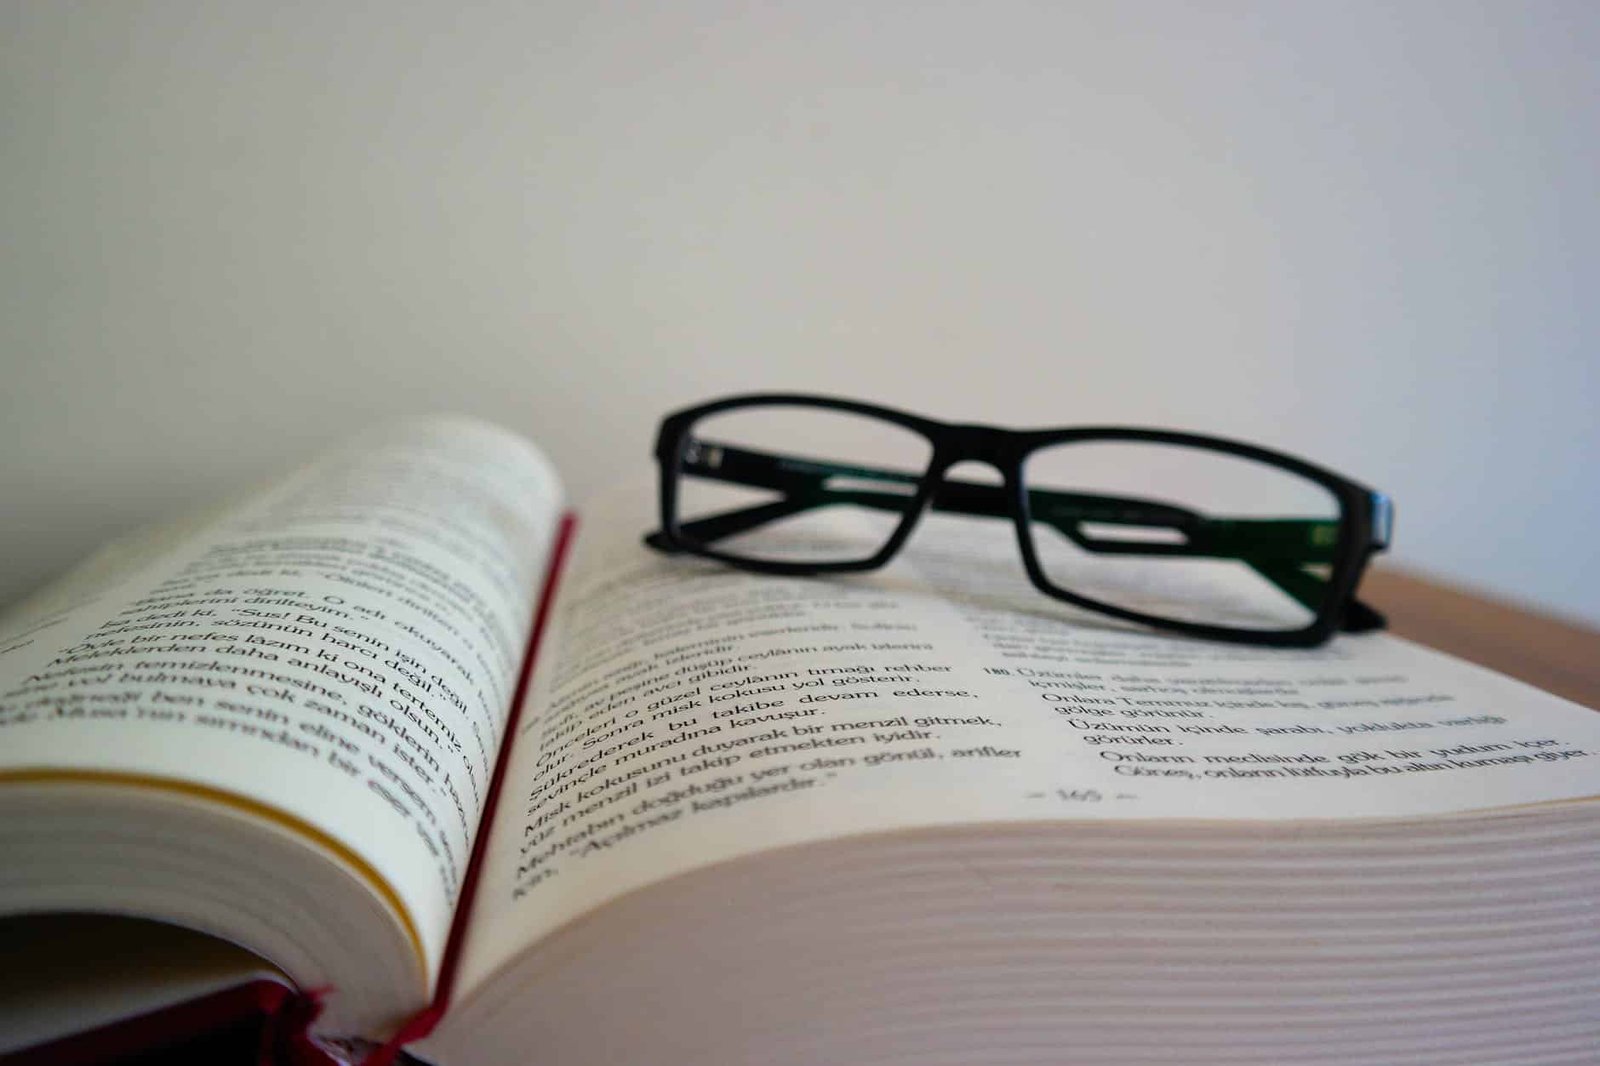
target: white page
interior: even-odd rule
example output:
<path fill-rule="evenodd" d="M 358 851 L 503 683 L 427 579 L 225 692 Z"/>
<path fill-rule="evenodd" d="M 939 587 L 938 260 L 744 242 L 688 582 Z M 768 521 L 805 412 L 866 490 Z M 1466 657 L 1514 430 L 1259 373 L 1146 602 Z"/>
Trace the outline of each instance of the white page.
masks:
<path fill-rule="evenodd" d="M 1381 634 L 1339 637 L 1319 650 L 1264 649 L 1158 635 L 1089 616 L 1043 597 L 1026 582 L 1008 528 L 983 520 L 929 516 L 890 571 L 841 579 L 761 577 L 692 558 L 662 558 L 637 544 L 647 522 L 636 502 L 620 502 L 587 522 L 512 755 L 462 970 L 466 990 L 550 928 L 626 891 L 696 866 L 767 848 L 849 834 L 946 824 L 1064 819 L 1300 819 L 1428 816 L 1600 794 L 1600 716 L 1499 675 Z"/>
<path fill-rule="evenodd" d="M 92 566 L 61 595 L 47 596 L 0 628 L 0 775 L 100 772 L 186 782 L 239 795 L 299 819 L 341 843 L 372 867 L 397 898 L 421 945 L 420 967 L 433 981 L 477 827 L 561 504 L 559 486 L 546 460 L 528 444 L 495 428 L 463 420 L 436 420 L 359 443 L 277 484 L 189 537 L 137 550 L 114 566 Z"/>

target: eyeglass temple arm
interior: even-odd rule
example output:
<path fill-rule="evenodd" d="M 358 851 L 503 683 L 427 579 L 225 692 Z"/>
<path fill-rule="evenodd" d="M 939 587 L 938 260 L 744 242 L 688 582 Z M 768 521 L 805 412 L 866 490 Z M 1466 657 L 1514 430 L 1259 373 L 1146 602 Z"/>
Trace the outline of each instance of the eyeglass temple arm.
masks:
<path fill-rule="evenodd" d="M 1338 528 L 1332 523 L 1311 519 L 1219 519 L 1157 501 L 1048 490 L 1028 490 L 1030 515 L 1086 550 L 1109 554 L 1174 555 L 1240 559 L 1304 606 L 1314 609 L 1322 598 L 1322 581 L 1303 570 L 1304 565 L 1331 561 Z M 852 478 L 914 486 L 921 480 L 918 474 L 789 458 L 699 440 L 684 461 L 684 470 L 701 477 L 781 491 L 785 498 L 684 522 L 679 529 L 697 541 L 710 543 L 807 510 L 843 503 L 898 512 L 905 507 L 906 493 L 827 487 L 829 478 Z M 1010 518 L 1009 498 L 1000 486 L 945 480 L 937 486 L 929 505 L 935 510 L 981 517 Z M 1178 530 L 1182 541 L 1156 541 L 1093 536 L 1083 530 L 1084 523 Z M 1382 614 L 1353 598 L 1347 606 L 1341 628 L 1352 633 L 1382 628 L 1387 624 Z M 668 552 L 677 550 L 660 531 L 644 538 L 651 547 Z"/>

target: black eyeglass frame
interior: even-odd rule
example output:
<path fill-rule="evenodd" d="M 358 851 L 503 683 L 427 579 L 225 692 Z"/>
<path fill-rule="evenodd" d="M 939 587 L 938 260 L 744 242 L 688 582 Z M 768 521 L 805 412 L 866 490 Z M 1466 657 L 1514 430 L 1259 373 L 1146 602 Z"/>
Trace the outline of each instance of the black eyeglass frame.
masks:
<path fill-rule="evenodd" d="M 644 538 L 655 549 L 713 559 L 749 572 L 796 575 L 871 571 L 885 565 L 901 548 L 922 516 L 929 508 L 1006 516 L 962 505 L 959 497 L 976 490 L 986 497 L 997 490 L 1003 494 L 1028 578 L 1041 593 L 1088 610 L 1161 629 L 1209 639 L 1260 646 L 1307 647 L 1323 644 L 1337 631 L 1362 632 L 1386 627 L 1383 615 L 1353 597 L 1370 556 L 1390 545 L 1393 506 L 1387 496 L 1300 458 L 1258 446 L 1205 435 L 1166 430 L 1111 426 L 1022 430 L 978 424 L 948 423 L 860 401 L 797 393 L 762 393 L 730 396 L 671 413 L 661 422 L 654 451 L 660 470 L 660 529 Z M 1338 530 L 1325 593 L 1312 621 L 1298 630 L 1265 630 L 1230 627 L 1161 617 L 1094 600 L 1050 582 L 1033 545 L 1032 516 L 1022 469 L 1029 455 L 1043 447 L 1082 442 L 1136 442 L 1185 446 L 1251 460 L 1301 476 L 1326 488 L 1339 504 Z M 678 489 L 694 424 L 708 416 L 755 406 L 789 406 L 848 413 L 883 420 L 919 434 L 929 442 L 932 452 L 896 528 L 877 553 L 866 559 L 824 562 L 761 560 L 723 552 L 682 534 L 677 508 Z M 1003 476 L 1001 487 L 946 480 L 948 468 L 967 460 L 989 464 Z M 951 499 L 938 507 L 941 487 Z"/>

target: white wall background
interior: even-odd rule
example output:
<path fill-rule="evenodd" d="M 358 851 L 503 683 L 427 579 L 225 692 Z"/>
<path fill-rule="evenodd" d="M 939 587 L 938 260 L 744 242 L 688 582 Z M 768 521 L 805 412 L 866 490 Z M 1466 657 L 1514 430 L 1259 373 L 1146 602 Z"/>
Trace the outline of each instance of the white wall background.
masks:
<path fill-rule="evenodd" d="M 2 2 L 0 32 L 0 602 L 21 593 L 111 534 L 301 458 L 359 425 L 412 412 L 457 408 L 495 418 L 544 442 L 576 488 L 644 475 L 654 419 L 666 408 L 732 390 L 788 386 L 886 400 L 938 416 L 1019 424 L 1160 424 L 1240 436 L 1306 454 L 1396 496 L 1400 562 L 1600 622 L 1600 311 L 1600 3 L 1572 2 L 1249 3 L 568 2 L 519 4 Z"/>

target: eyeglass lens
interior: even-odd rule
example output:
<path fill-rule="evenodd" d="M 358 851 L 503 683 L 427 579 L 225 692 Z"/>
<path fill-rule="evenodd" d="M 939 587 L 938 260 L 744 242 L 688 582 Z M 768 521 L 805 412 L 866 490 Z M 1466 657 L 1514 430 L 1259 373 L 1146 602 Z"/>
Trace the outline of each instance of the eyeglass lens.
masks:
<path fill-rule="evenodd" d="M 1042 448 L 1029 454 L 1022 467 L 1030 511 L 1029 537 L 1046 583 L 1098 603 L 1164 619 L 1263 631 L 1297 630 L 1311 624 L 1323 606 L 1339 537 L 1340 504 L 1322 484 L 1273 465 L 1204 448 L 1133 441 L 1084 441 Z"/>
<path fill-rule="evenodd" d="M 876 556 L 887 544 L 903 520 L 931 460 L 932 447 L 927 438 L 894 423 L 859 414 L 799 406 L 775 405 L 739 408 L 701 418 L 694 425 L 682 456 L 678 489 L 678 535 L 684 542 L 740 559 L 820 565 L 863 562 Z"/>

